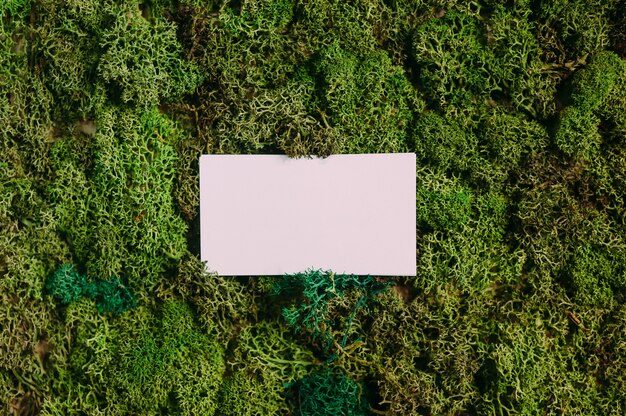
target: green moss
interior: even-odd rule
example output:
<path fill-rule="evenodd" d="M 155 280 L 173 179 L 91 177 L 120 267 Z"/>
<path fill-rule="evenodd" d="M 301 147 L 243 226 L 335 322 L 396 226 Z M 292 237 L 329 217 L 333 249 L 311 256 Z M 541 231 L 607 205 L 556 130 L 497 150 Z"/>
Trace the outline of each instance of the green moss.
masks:
<path fill-rule="evenodd" d="M 4 15 L 8 13 L 11 17 L 23 16 L 23 14 L 31 5 L 31 0 L 7 0 L 0 5 L 0 14 Z"/>
<path fill-rule="evenodd" d="M 242 5 L 241 14 L 249 14 L 259 27 L 268 28 L 274 28 L 281 29 L 291 22 L 294 16 L 295 1 L 290 0 L 263 0 L 259 1 L 246 2 Z"/>
<path fill-rule="evenodd" d="M 269 414 L 289 414 L 293 412 L 293 404 L 286 399 L 287 386 L 304 377 L 321 364 L 314 356 L 313 353 L 291 339 L 289 329 L 279 322 L 261 322 L 243 329 L 239 335 L 232 360 L 228 363 L 234 374 L 224 381 L 220 395 L 220 407 L 226 415 L 242 414 L 246 415 Z"/>
<path fill-rule="evenodd" d="M 112 376 L 118 379 L 111 404 L 120 410 L 125 408 L 127 412 L 138 412 L 142 414 L 150 414 L 165 410 L 173 413 L 210 415 L 215 412 L 217 391 L 220 384 L 223 370 L 223 352 L 216 342 L 198 332 L 180 332 L 177 336 L 167 340 L 162 337 L 167 334 L 145 334 L 120 349 L 119 363 L 113 366 Z"/>
<path fill-rule="evenodd" d="M 554 110 L 553 96 L 556 92 L 557 78 L 543 71 L 543 65 L 539 58 L 539 47 L 535 37 L 533 24 L 528 18 L 530 9 L 522 4 L 516 11 L 497 4 L 487 20 L 476 11 L 454 10 L 442 11 L 443 16 L 429 20 L 418 27 L 413 36 L 413 49 L 420 85 L 434 106 L 450 115 L 466 114 L 477 118 L 485 109 L 485 105 L 501 104 L 512 107 L 519 111 L 543 118 L 549 116 Z"/>
<path fill-rule="evenodd" d="M 156 283 L 158 276 L 184 254 L 186 247 L 185 237 L 186 225 L 177 213 L 172 194 L 177 156 L 173 147 L 178 133 L 173 123 L 155 110 L 139 114 L 130 110 L 122 111 L 111 108 L 98 114 L 95 121 L 98 127 L 91 146 L 91 166 L 85 166 L 71 149 L 82 139 L 76 136 L 65 138 L 57 143 L 53 150 L 55 165 L 60 169 L 49 190 L 59 222 L 59 230 L 65 234 L 72 245 L 76 259 L 85 265 L 89 277 L 98 278 L 121 275 L 128 279 L 129 286 L 137 292 Z"/>
<path fill-rule="evenodd" d="M 298 37 L 312 50 L 321 45 L 325 46 L 337 40 L 341 43 L 341 47 L 353 52 L 360 51 L 366 51 L 374 49 L 376 45 L 376 14 L 375 8 L 380 5 L 368 5 L 364 3 L 355 3 L 349 4 L 335 0 L 317 0 L 308 2 L 302 4 L 300 17 L 296 23 L 303 28 L 309 39 L 302 35 Z"/>
<path fill-rule="evenodd" d="M 417 213 L 417 217 L 418 227 L 424 230 L 434 230 L 441 231 L 454 230 L 469 221 L 472 207 L 472 192 L 468 189 L 458 185 L 455 181 L 448 181 L 444 178 L 440 179 L 429 175 L 424 178 L 424 183 L 419 183 L 416 195 Z"/>
<path fill-rule="evenodd" d="M 614 135 L 623 140 L 626 135 L 626 98 L 623 93 L 626 83 L 626 59 L 621 59 L 618 66 L 610 68 L 616 72 L 615 84 L 608 94 L 599 111 L 603 119 L 614 125 Z M 610 59 L 611 63 L 616 64 L 615 57 L 608 53 L 607 59 Z"/>
<path fill-rule="evenodd" d="M 197 414 L 256 415 L 279 414 L 546 414 L 623 415 L 626 410 L 625 219 L 626 171 L 626 60 L 623 1 L 433 1 L 245 0 L 239 2 L 144 0 L 7 0 L 0 5 L 0 359 L 1 414 Z M 319 271 L 308 276 L 250 279 L 212 275 L 197 258 L 198 156 L 203 153 L 315 155 L 415 151 L 417 155 L 417 277 L 391 278 L 341 276 Z M 79 264 L 82 275 L 67 267 L 54 274 L 59 264 Z"/>
<path fill-rule="evenodd" d="M 514 167 L 519 165 L 523 156 L 527 154 L 536 152 L 547 145 L 547 133 L 544 126 L 531 118 L 515 114 L 502 111 L 493 111 L 485 121 L 484 130 L 481 136 L 481 140 L 485 145 L 489 152 L 489 158 L 497 160 L 501 164 L 511 165 Z"/>
<path fill-rule="evenodd" d="M 576 107 L 568 107 L 561 113 L 557 132 L 554 140 L 559 149 L 568 155 L 581 157 L 588 160 L 592 158 L 599 150 L 602 140 L 599 130 L 600 119 L 591 112 L 586 112 Z"/>
<path fill-rule="evenodd" d="M 469 131 L 456 119 L 452 117 L 442 116 L 434 112 L 425 112 L 417 121 L 414 131 L 415 152 L 418 158 L 441 171 L 463 172 L 471 168 L 476 161 L 478 140 L 473 132 Z"/>
<path fill-rule="evenodd" d="M 408 128 L 413 119 L 413 111 L 421 108 L 421 101 L 406 78 L 403 70 L 392 64 L 388 56 L 381 51 L 358 55 L 340 47 L 338 43 L 333 44 L 319 51 L 319 57 L 313 61 L 313 76 L 318 80 L 317 89 L 318 99 L 312 104 L 324 109 L 321 117 L 334 127 L 342 138 L 350 137 L 349 141 L 343 140 L 336 150 L 337 153 L 372 152 L 398 152 L 407 150 Z"/>
<path fill-rule="evenodd" d="M 103 31 L 100 46 L 103 51 L 97 70 L 99 75 L 114 95 L 112 99 L 120 99 L 125 103 L 130 103 L 145 108 L 158 104 L 162 99 L 174 98 L 191 91 L 198 85 L 200 78 L 194 66 L 181 59 L 182 52 L 176 37 L 176 27 L 162 19 L 156 19 L 152 22 L 142 17 L 139 8 L 129 8 L 119 13 L 108 30 Z"/>
<path fill-rule="evenodd" d="M 515 246 L 509 245 L 504 236 L 507 225 L 507 205 L 503 197 L 497 194 L 477 196 L 474 205 L 479 214 L 474 213 L 467 223 L 458 225 L 456 230 L 446 233 L 439 231 L 428 233 L 421 237 L 417 247 L 418 256 L 415 286 L 422 289 L 430 290 L 438 285 L 453 283 L 469 292 L 484 290 L 491 285 L 519 281 L 526 258 L 524 251 Z"/>
<path fill-rule="evenodd" d="M 42 79 L 49 91 L 54 95 L 56 103 L 55 113 L 60 115 L 86 117 L 96 106 L 101 105 L 105 94 L 93 75 L 99 59 L 99 33 L 108 15 L 105 11 L 105 6 L 92 1 L 85 2 L 81 5 L 71 1 L 67 5 L 59 1 L 38 2 L 33 11 L 33 18 L 37 20 L 39 29 L 31 47 L 31 53 L 37 60 L 45 75 Z"/>
<path fill-rule="evenodd" d="M 125 312 L 130 309 L 136 307 L 137 303 L 135 295 L 124 284 L 120 278 L 116 277 L 108 280 L 98 280 L 93 283 L 93 289 L 89 291 L 89 296 L 94 298 L 97 306 L 100 313 L 110 313 L 117 315 Z"/>
<path fill-rule="evenodd" d="M 314 58 L 302 64 L 288 82 L 257 94 L 236 113 L 228 113 L 217 122 L 215 127 L 219 142 L 217 151 L 256 152 L 269 149 L 277 149 L 292 156 L 303 156 L 311 154 L 328 155 L 333 153 L 401 151 L 407 150 L 408 129 L 413 118 L 413 110 L 422 104 L 400 67 L 392 65 L 386 54 L 379 52 L 358 55 L 343 49 L 336 43 L 318 52 Z M 230 142 L 234 140 L 240 147 L 235 150 Z M 222 136 L 226 131 L 230 132 L 228 138 Z"/>
<path fill-rule="evenodd" d="M 313 342 L 318 343 L 323 352 L 329 355 L 331 360 L 337 357 L 336 352 L 338 346 L 342 348 L 346 346 L 351 335 L 351 327 L 352 321 L 361 308 L 367 308 L 368 303 L 372 301 L 377 294 L 385 290 L 391 283 L 380 281 L 371 276 L 363 277 L 352 275 L 337 275 L 331 271 L 313 270 L 308 270 L 302 273 L 282 276 L 275 284 L 273 291 L 275 295 L 295 296 L 299 304 L 283 309 L 283 318 L 298 332 L 305 332 L 311 336 Z M 359 298 L 347 317 L 341 315 L 341 307 L 332 304 L 336 300 L 341 301 L 349 293 L 354 291 L 359 294 Z M 345 321 L 346 327 L 345 332 L 340 340 L 336 340 L 334 334 L 339 320 Z"/>
<path fill-rule="evenodd" d="M 298 381 L 297 385 L 299 400 L 298 410 L 295 414 L 304 416 L 313 415 L 365 415 L 369 414 L 367 401 L 365 397 L 364 386 L 357 383 L 349 379 L 343 374 L 334 374 L 329 371 L 311 375 L 303 379 Z"/>
<path fill-rule="evenodd" d="M 195 256 L 188 253 L 178 261 L 176 276 L 171 279 L 163 279 L 156 290 L 158 297 L 162 299 L 181 298 L 193 305 L 198 320 L 206 332 L 210 334 L 224 344 L 228 344 L 238 333 L 233 328 L 245 326 L 254 319 L 258 308 L 254 292 L 235 278 L 231 277 L 218 276 L 208 271 L 206 265 Z"/>
<path fill-rule="evenodd" d="M 593 412 L 593 402 L 595 394 L 593 378 L 578 366 L 575 360 L 568 357 L 567 349 L 551 343 L 549 337 L 545 335 L 546 325 L 550 325 L 551 319 L 545 319 L 539 311 L 526 310 L 523 322 L 518 323 L 512 322 L 500 324 L 497 333 L 498 342 L 492 344 L 490 353 L 479 373 L 484 382 L 485 393 L 492 401 L 490 405 L 485 404 L 478 409 L 486 410 L 492 407 L 501 412 L 513 410 L 523 413 L 536 413 L 551 409 L 557 409 L 565 401 L 570 408 L 580 412 L 589 413 Z M 548 348 L 558 349 L 560 353 L 546 354 Z M 583 392 L 576 392 L 576 385 L 586 386 Z M 558 391 L 546 387 L 559 385 Z M 561 330 L 564 323 L 562 319 L 558 324 Z"/>
<path fill-rule="evenodd" d="M 37 3 L 32 18 L 39 28 L 32 47 L 32 54 L 45 73 L 44 80 L 45 84 L 55 96 L 58 107 L 55 112 L 60 117 L 89 117 L 108 100 L 117 104 L 124 103 L 146 109 L 163 101 L 177 99 L 183 94 L 192 92 L 202 80 L 197 68 L 182 57 L 182 49 L 176 34 L 176 26 L 160 14 L 166 12 L 162 6 L 136 1 L 121 3 L 108 0 L 104 2 L 64 2 L 51 0 Z"/>
<path fill-rule="evenodd" d="M 608 46 L 610 34 L 609 16 L 620 6 L 618 1 L 581 0 L 575 1 L 557 0 L 559 1 L 542 1 L 540 7 L 540 16 L 549 24 L 555 27 L 560 37 L 567 47 L 570 54 L 577 56 L 596 52 Z"/>
<path fill-rule="evenodd" d="M 376 316 L 365 339 L 366 344 L 370 347 L 368 368 L 375 383 L 380 400 L 372 405 L 376 410 L 399 414 L 416 414 L 430 412 L 434 414 L 459 413 L 467 412 L 479 399 L 479 393 L 475 385 L 477 372 L 480 366 L 480 359 L 475 349 L 475 342 L 479 333 L 478 323 L 482 322 L 487 312 L 488 298 L 483 295 L 463 293 L 457 285 L 447 284 L 425 293 L 417 292 L 408 298 L 403 297 L 401 290 L 393 290 L 384 294 L 372 313 Z M 456 313 L 461 307 L 465 312 L 461 314 Z M 386 351 L 395 351 L 393 356 Z"/>
<path fill-rule="evenodd" d="M 498 89 L 491 94 L 492 99 L 501 103 L 506 107 L 510 106 L 521 113 L 541 119 L 551 116 L 555 110 L 554 96 L 557 92 L 557 85 L 560 80 L 557 75 L 546 71 L 545 63 L 541 59 L 541 51 L 537 39 L 537 24 L 529 17 L 533 11 L 533 6 L 526 1 L 516 2 L 513 8 L 498 3 L 489 19 L 485 31 L 486 43 L 493 52 L 493 59 L 488 55 L 484 59 L 485 63 L 498 85 Z"/>
<path fill-rule="evenodd" d="M 614 88 L 616 88 L 622 72 L 622 61 L 612 52 L 600 52 L 592 57 L 588 66 L 576 72 L 572 84 L 572 106 L 564 109 L 561 115 L 555 137 L 555 143 L 562 151 L 571 156 L 581 157 L 589 161 L 596 156 L 603 141 L 600 133 L 601 117 L 611 116 L 612 110 L 605 111 L 604 107 Z M 619 103 L 612 103 L 619 108 Z"/>
<path fill-rule="evenodd" d="M 607 299 L 609 285 L 606 277 L 601 277 L 606 273 L 607 259 L 602 259 L 608 247 L 614 247 L 617 253 L 621 252 L 624 243 L 621 234 L 621 227 L 614 219 L 610 211 L 603 209 L 603 204 L 590 202 L 602 200 L 601 190 L 591 187 L 593 178 L 585 172 L 580 163 L 561 164 L 552 157 L 543 157 L 537 159 L 528 169 L 521 179 L 519 186 L 527 188 L 523 192 L 515 215 L 518 219 L 522 232 L 520 240 L 538 269 L 552 275 L 573 293 L 580 290 L 580 302 L 593 303 L 595 299 Z M 615 260 L 619 265 L 621 261 L 619 256 Z M 578 285 L 579 289 L 574 289 L 572 285 Z M 616 269 L 617 277 L 621 273 Z"/>
<path fill-rule="evenodd" d="M 76 271 L 74 266 L 69 264 L 64 264 L 58 268 L 48 280 L 46 283 L 46 291 L 59 300 L 62 304 L 68 304 L 78 300 L 86 294 L 86 289 L 88 284 L 86 276 Z"/>
<path fill-rule="evenodd" d="M 423 108 L 423 103 L 409 82 L 403 67 L 393 64 L 385 52 L 371 47 L 355 48 L 340 41 L 340 36 L 335 43 L 319 26 L 312 25 L 320 19 L 326 26 L 331 15 L 334 22 L 331 31 L 338 30 L 344 21 L 354 25 L 347 17 L 352 12 L 365 17 L 368 12 L 358 5 L 345 5 L 322 1 L 317 8 L 310 4 L 293 7 L 288 3 L 272 2 L 246 2 L 237 10 L 226 9 L 219 12 L 218 20 L 206 15 L 198 19 L 202 33 L 207 33 L 204 43 L 192 48 L 211 82 L 220 84 L 224 94 L 196 106 L 198 131 L 210 152 L 229 153 L 279 152 L 298 157 L 312 154 L 323 155 L 334 153 L 399 151 L 407 149 L 407 137 L 414 110 Z M 275 27 L 275 12 L 282 23 L 291 20 L 285 27 Z M 325 37 L 322 42 L 314 42 L 318 37 Z M 357 37 L 358 42 L 365 42 L 365 38 Z M 222 115 L 218 118 L 212 117 L 217 112 Z M 351 29 L 361 29 L 361 23 Z M 202 96 L 210 91 L 201 91 Z"/>
<path fill-rule="evenodd" d="M 100 313 L 110 313 L 118 315 L 136 306 L 136 300 L 134 294 L 126 288 L 119 278 L 112 278 L 108 280 L 102 280 L 88 281 L 86 276 L 76 271 L 74 265 L 64 264 L 55 271 L 46 282 L 45 291 L 55 297 L 63 304 L 68 304 L 76 301 L 83 297 L 94 299 Z"/>
<path fill-rule="evenodd" d="M 87 412 L 104 411 L 110 414 L 156 414 L 160 413 L 212 415 L 217 407 L 217 394 L 224 370 L 224 351 L 215 340 L 199 330 L 195 324 L 192 310 L 183 303 L 173 301 L 166 303 L 156 314 L 144 307 L 140 307 L 122 316 L 114 322 L 97 321 L 91 311 L 92 320 L 85 322 L 73 321 L 86 313 L 79 310 L 68 310 L 66 321 L 69 330 L 78 331 L 75 346 L 70 355 L 70 368 L 77 380 L 89 386 L 91 391 L 85 396 L 94 395 L 99 398 L 97 402 L 83 401 L 74 409 Z M 185 323 L 174 331 L 170 324 L 180 321 Z M 75 394 L 65 386 L 62 394 Z M 76 308 L 84 308 L 85 304 L 76 304 Z"/>
<path fill-rule="evenodd" d="M 574 252 L 566 270 L 567 276 L 566 281 L 571 282 L 571 289 L 574 298 L 580 305 L 601 305 L 608 308 L 614 301 L 620 301 L 626 288 L 626 278 L 624 266 L 624 253 L 606 248 L 585 246 L 579 248 Z"/>
<path fill-rule="evenodd" d="M 65 262 L 70 258 L 69 248 L 55 231 L 57 224 L 49 205 L 40 193 L 38 176 L 24 161 L 21 149 L 11 140 L 14 124 L 0 133 L 0 202 L 0 372 L 7 376 L 3 379 L 2 396 L 7 399 L 2 406 L 6 406 L 14 400 L 28 402 L 32 399 L 38 401 L 39 389 L 45 389 L 53 366 L 48 357 L 47 345 L 61 342 L 63 337 L 56 317 L 54 301 L 42 295 L 46 279 L 53 272 L 57 264 Z M 70 285 L 70 291 L 64 293 L 69 299 L 75 295 Z M 64 352 L 60 351 L 56 356 L 62 357 Z"/>
<path fill-rule="evenodd" d="M 599 129 L 602 120 L 597 115 L 608 112 L 603 108 L 612 91 L 616 86 L 622 71 L 622 62 L 617 55 L 610 52 L 597 54 L 593 56 L 588 66 L 575 73 L 572 83 L 573 90 L 571 98 L 572 106 L 564 109 L 561 114 L 558 127 L 555 136 L 555 144 L 568 155 L 582 157 L 587 160 L 593 159 L 602 143 L 602 139 Z"/>
<path fill-rule="evenodd" d="M 467 184 L 473 189 L 483 192 L 504 192 L 511 183 L 515 181 L 515 177 L 520 168 L 527 160 L 529 156 L 547 147 L 549 143 L 548 133 L 546 127 L 527 116 L 517 113 L 512 113 L 497 107 L 484 114 L 484 118 L 472 129 L 477 136 L 476 155 L 466 169 L 459 171 L 451 170 L 455 176 L 469 176 Z"/>
<path fill-rule="evenodd" d="M 611 52 L 603 52 L 593 55 L 588 65 L 575 73 L 572 83 L 573 84 L 572 103 L 584 112 L 596 111 L 604 104 L 615 85 L 620 74 L 622 66 L 622 62 L 618 56 Z"/>
<path fill-rule="evenodd" d="M 290 409 L 281 395 L 283 389 L 281 385 L 265 382 L 265 378 L 260 379 L 252 377 L 243 370 L 236 372 L 224 381 L 220 390 L 219 409 L 220 414 L 227 416 L 251 416 L 271 414 L 280 415 L 289 414 Z"/>
<path fill-rule="evenodd" d="M 238 338 L 238 347 L 235 353 L 235 357 L 240 358 L 233 363 L 233 367 L 237 368 L 241 363 L 246 362 L 245 367 L 251 371 L 258 372 L 262 374 L 267 372 L 266 377 L 271 377 L 283 384 L 291 383 L 307 374 L 313 365 L 319 364 L 311 352 L 288 338 L 289 331 L 285 326 L 276 322 L 261 322 L 243 329 Z"/>
<path fill-rule="evenodd" d="M 485 49 L 482 43 L 483 33 L 479 21 L 473 16 L 455 11 L 446 12 L 442 19 L 433 19 L 420 26 L 415 32 L 413 47 L 416 63 L 420 69 L 419 74 L 420 82 L 436 105 L 443 107 L 448 105 L 459 106 L 466 106 L 474 104 L 479 104 L 473 96 L 481 94 L 489 94 L 495 87 L 489 79 L 487 71 L 483 64 Z"/>

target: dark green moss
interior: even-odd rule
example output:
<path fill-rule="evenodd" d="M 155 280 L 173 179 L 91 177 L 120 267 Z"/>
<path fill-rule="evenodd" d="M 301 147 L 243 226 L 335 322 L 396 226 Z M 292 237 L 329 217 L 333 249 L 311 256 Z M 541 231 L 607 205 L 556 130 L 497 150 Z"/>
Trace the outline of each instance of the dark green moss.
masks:
<path fill-rule="evenodd" d="M 342 374 L 334 374 L 330 371 L 326 371 L 321 373 L 311 375 L 298 381 L 297 385 L 299 401 L 298 410 L 296 414 L 302 416 L 325 415 L 354 415 L 354 416 L 370 414 L 369 409 L 365 395 L 364 386 L 357 383 Z"/>
<path fill-rule="evenodd" d="M 273 290 L 273 295 L 280 295 L 294 298 L 296 305 L 283 309 L 283 316 L 287 322 L 291 326 L 298 332 L 304 332 L 310 335 L 313 342 L 318 343 L 323 353 L 328 354 L 330 360 L 337 357 L 336 353 L 338 348 L 346 347 L 351 331 L 352 321 L 361 308 L 367 308 L 368 303 L 374 300 L 375 296 L 387 288 L 391 282 L 380 281 L 371 276 L 361 277 L 354 275 L 335 274 L 331 271 L 315 270 L 311 269 L 301 273 L 283 276 L 276 281 Z M 335 300 L 342 300 L 348 293 L 354 291 L 359 293 L 358 300 L 347 317 L 342 317 L 340 309 L 330 308 Z M 340 319 L 345 322 L 346 327 L 344 335 L 340 340 L 336 340 L 334 335 Z"/>
<path fill-rule="evenodd" d="M 48 190 L 59 221 L 59 230 L 65 234 L 72 245 L 76 259 L 85 265 L 89 276 L 95 278 L 124 275 L 133 290 L 138 291 L 156 284 L 159 275 L 184 254 L 186 246 L 185 235 L 187 227 L 176 211 L 172 194 L 177 156 L 173 145 L 177 139 L 176 125 L 155 110 L 144 113 L 109 108 L 99 113 L 95 120 L 98 129 L 91 142 L 90 165 L 85 165 L 72 149 L 82 140 L 79 135 L 67 137 L 57 142 L 52 150 L 54 163 L 60 169 Z"/>
<path fill-rule="evenodd" d="M 621 74 L 622 64 L 621 59 L 615 54 L 611 52 L 601 52 L 592 57 L 589 65 L 575 73 L 572 83 L 573 85 L 572 104 L 584 112 L 589 112 L 598 110 L 606 101 Z"/>
<path fill-rule="evenodd" d="M 106 280 L 99 280 L 89 281 L 85 275 L 77 272 L 73 265 L 65 264 L 58 268 L 46 282 L 45 290 L 63 304 L 68 304 L 76 301 L 83 297 L 89 298 L 95 300 L 100 313 L 110 313 L 118 315 L 136 307 L 136 299 L 133 293 L 121 282 L 119 278 L 113 278 Z"/>
<path fill-rule="evenodd" d="M 65 395 L 65 402 L 51 403 L 59 411 L 106 412 L 112 414 L 149 414 L 164 413 L 212 415 L 217 408 L 216 397 L 224 369 L 224 350 L 215 340 L 199 330 L 194 321 L 193 311 L 185 304 L 178 301 L 170 301 L 154 312 L 143 306 L 133 310 L 113 322 L 99 319 L 94 307 L 89 307 L 83 301 L 69 306 L 66 317 L 66 329 L 75 334 L 76 340 L 70 353 L 68 370 L 72 372 L 73 383 L 57 385 L 58 395 Z M 88 391 L 78 396 L 76 403 L 70 404 L 74 393 L 72 385 L 77 382 L 87 387 Z"/>

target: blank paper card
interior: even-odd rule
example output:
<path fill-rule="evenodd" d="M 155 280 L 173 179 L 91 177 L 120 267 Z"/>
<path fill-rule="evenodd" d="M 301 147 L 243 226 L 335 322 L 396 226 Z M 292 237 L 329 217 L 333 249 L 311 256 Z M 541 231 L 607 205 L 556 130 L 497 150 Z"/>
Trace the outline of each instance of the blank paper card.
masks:
<path fill-rule="evenodd" d="M 385 154 L 332 155 L 326 158 L 293 159 L 282 155 L 203 155 L 200 159 L 200 203 L 201 259 L 207 262 L 208 269 L 222 275 L 277 275 L 301 272 L 311 268 L 358 275 L 416 275 L 415 154 L 409 153 Z"/>

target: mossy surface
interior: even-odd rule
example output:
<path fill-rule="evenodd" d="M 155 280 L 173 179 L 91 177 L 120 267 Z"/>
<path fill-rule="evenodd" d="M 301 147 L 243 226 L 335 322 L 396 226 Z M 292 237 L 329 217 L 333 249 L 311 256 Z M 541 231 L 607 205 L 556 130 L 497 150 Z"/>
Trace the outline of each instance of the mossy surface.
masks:
<path fill-rule="evenodd" d="M 626 413 L 626 87 L 626 3 L 622 0 L 409 1 L 269 0 L 0 0 L 0 414 L 15 415 L 460 415 L 556 414 L 621 415 Z M 318 155 L 383 152 L 416 152 L 417 277 L 344 276 L 323 270 L 308 270 L 291 276 L 235 278 L 210 274 L 198 259 L 198 156 L 203 153 Z"/>

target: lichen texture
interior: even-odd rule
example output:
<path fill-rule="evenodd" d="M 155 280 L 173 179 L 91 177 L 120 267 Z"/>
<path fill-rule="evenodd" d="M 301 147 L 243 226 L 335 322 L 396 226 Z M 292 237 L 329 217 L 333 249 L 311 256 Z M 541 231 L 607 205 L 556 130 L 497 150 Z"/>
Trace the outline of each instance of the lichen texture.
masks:
<path fill-rule="evenodd" d="M 626 0 L 0 0 L 0 415 L 200 415 L 204 416 L 543 415 L 623 416 L 626 412 Z M 296 158 L 347 153 L 411 152 L 416 154 L 416 277 L 353 276 L 318 267 L 283 276 L 227 277 L 214 274 L 199 259 L 199 155 L 204 154 L 281 154 Z M 351 243 L 350 236 L 327 235 L 331 238 Z"/>

